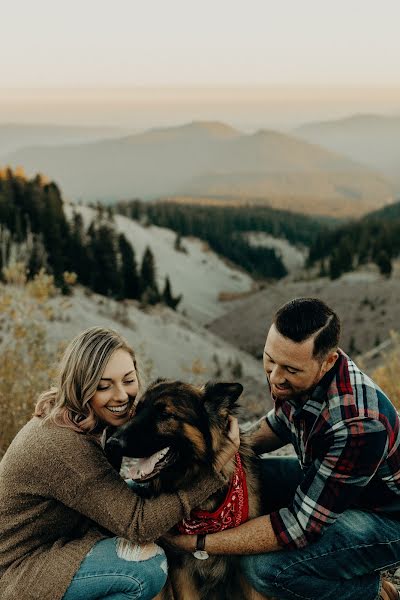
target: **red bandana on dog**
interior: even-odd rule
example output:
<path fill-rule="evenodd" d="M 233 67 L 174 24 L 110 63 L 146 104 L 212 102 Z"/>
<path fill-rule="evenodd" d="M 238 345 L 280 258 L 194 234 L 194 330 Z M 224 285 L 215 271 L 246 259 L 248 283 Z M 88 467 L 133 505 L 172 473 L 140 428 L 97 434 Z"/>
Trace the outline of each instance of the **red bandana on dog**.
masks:
<path fill-rule="evenodd" d="M 215 511 L 211 513 L 207 511 L 199 510 L 192 510 L 190 519 L 185 519 L 178 523 L 177 528 L 181 534 L 205 534 L 217 532 L 237 526 L 247 521 L 249 508 L 248 503 L 248 494 L 246 478 L 239 453 L 236 453 L 235 457 L 236 463 L 236 467 L 230 485 L 228 492 L 221 506 Z"/>

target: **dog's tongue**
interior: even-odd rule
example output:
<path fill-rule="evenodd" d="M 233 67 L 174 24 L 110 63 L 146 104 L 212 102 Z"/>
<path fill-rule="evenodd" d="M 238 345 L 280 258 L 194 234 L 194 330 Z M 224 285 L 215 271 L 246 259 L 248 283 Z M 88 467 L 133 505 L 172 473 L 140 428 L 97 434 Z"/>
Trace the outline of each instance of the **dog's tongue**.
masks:
<path fill-rule="evenodd" d="M 150 474 L 154 470 L 155 466 L 160 459 L 164 456 L 168 450 L 168 448 L 157 452 L 149 457 L 139 458 L 133 467 L 129 468 L 128 475 L 132 480 L 138 480 Z"/>

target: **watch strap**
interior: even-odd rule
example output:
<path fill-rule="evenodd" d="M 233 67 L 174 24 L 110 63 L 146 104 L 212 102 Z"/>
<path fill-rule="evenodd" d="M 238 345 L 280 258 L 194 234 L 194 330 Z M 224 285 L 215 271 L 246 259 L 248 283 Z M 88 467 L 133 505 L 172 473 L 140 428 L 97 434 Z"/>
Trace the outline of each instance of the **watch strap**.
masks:
<path fill-rule="evenodd" d="M 199 534 L 197 535 L 195 551 L 193 552 L 193 556 L 197 559 L 201 560 L 205 560 L 209 558 L 209 554 L 208 553 L 205 549 L 205 542 L 206 534 Z"/>
<path fill-rule="evenodd" d="M 195 549 L 195 551 L 204 551 L 205 549 L 205 544 L 206 534 L 198 534 L 197 537 Z"/>

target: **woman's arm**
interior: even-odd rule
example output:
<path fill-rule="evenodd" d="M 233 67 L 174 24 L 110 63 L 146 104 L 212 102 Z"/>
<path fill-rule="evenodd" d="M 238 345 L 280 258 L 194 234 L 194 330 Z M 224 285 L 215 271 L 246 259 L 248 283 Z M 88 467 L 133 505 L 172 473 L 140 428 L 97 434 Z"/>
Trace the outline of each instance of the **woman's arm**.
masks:
<path fill-rule="evenodd" d="M 197 506 L 226 483 L 226 479 L 218 471 L 233 457 L 239 446 L 239 431 L 236 419 L 232 419 L 231 426 L 224 449 L 218 456 L 216 470 L 212 469 L 187 490 L 163 495 L 156 498 L 142 498 L 130 489 L 110 464 L 100 446 L 86 436 L 65 431 L 61 434 L 52 436 L 57 445 L 46 450 L 48 465 L 42 467 L 53 474 L 48 480 L 52 496 L 71 508 L 81 513 L 112 533 L 139 543 L 155 540 L 170 529 L 181 519 L 189 517 L 191 509 Z"/>

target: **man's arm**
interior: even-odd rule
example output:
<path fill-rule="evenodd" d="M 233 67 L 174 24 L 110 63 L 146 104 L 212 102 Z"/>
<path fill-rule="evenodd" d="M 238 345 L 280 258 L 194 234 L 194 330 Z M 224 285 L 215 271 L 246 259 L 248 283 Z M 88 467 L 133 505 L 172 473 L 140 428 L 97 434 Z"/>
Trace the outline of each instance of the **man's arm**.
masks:
<path fill-rule="evenodd" d="M 269 516 L 262 516 L 251 520 L 237 527 L 220 532 L 206 535 L 205 550 L 211 554 L 239 555 L 250 554 L 256 554 L 279 550 L 283 548 L 278 542 L 272 527 Z M 180 535 L 176 536 L 167 534 L 161 538 L 173 547 L 192 553 L 195 549 L 197 535 Z"/>
<path fill-rule="evenodd" d="M 248 431 L 250 438 L 250 445 L 256 454 L 262 454 L 280 448 L 286 444 L 272 429 L 264 416 L 251 427 Z"/>

